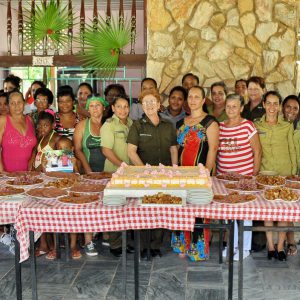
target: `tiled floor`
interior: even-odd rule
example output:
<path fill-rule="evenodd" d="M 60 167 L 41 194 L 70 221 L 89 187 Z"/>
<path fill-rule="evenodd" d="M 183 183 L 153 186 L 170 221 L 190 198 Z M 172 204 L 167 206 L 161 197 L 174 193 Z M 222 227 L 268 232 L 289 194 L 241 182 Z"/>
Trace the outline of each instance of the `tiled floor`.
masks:
<path fill-rule="evenodd" d="M 164 249 L 163 257 L 154 259 L 149 262 L 143 260 L 140 264 L 140 286 L 139 291 L 140 299 L 157 299 L 166 300 L 199 299 L 203 300 L 208 299 L 214 300 L 227 299 L 227 288 L 228 264 L 218 264 L 216 244 L 212 244 L 210 261 L 194 263 L 184 258 L 180 258 L 168 249 Z M 37 263 L 38 285 L 39 300 L 112 299 L 122 299 L 121 278 L 121 261 L 111 256 L 107 248 L 102 248 L 99 256 L 94 258 L 86 257 L 76 261 L 65 262 L 64 259 L 57 261 L 48 261 L 43 257 L 38 258 Z M 282 299 L 287 300 L 300 299 L 300 256 L 289 257 L 287 262 L 271 261 L 266 260 L 266 252 L 254 253 L 244 261 L 244 299 Z M 8 300 L 15 299 L 14 258 L 8 251 L 6 246 L 0 244 L 0 300 Z M 26 261 L 22 266 L 23 300 L 31 300 L 30 277 L 30 265 Z M 134 289 L 133 254 L 128 256 L 127 285 L 127 299 L 134 299 Z M 234 299 L 237 299 L 237 262 L 234 266 Z"/>

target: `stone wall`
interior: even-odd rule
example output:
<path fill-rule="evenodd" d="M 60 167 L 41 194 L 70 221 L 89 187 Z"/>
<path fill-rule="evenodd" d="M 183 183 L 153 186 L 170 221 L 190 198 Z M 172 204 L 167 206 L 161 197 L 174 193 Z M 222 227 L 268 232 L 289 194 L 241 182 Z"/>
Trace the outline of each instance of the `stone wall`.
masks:
<path fill-rule="evenodd" d="M 277 89 L 284 96 L 295 92 L 296 80 L 296 55 L 297 51 L 296 34 L 298 24 L 297 5 L 297 0 L 148 0 L 148 39 L 147 76 L 155 78 L 158 82 L 160 93 L 167 95 L 172 87 L 181 83 L 182 76 L 189 71 L 199 75 L 201 85 L 208 87 L 215 81 L 223 80 L 232 88 L 236 79 L 247 78 L 253 75 L 265 77 L 268 89 Z"/>

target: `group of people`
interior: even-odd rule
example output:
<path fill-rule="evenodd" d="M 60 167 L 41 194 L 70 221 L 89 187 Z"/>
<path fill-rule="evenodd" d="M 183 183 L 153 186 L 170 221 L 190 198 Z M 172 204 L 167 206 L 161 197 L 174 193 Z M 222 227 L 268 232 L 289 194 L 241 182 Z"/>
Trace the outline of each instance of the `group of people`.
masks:
<path fill-rule="evenodd" d="M 33 98 L 34 110 L 24 114 L 25 100 L 20 90 L 20 83 L 13 74 L 4 80 L 4 91 L 0 92 L 0 140 L 1 148 L 0 171 L 44 170 L 43 156 L 46 151 L 60 149 L 74 151 L 76 159 L 75 170 L 84 173 L 100 171 L 114 172 L 124 162 L 138 166 L 147 164 L 156 165 L 160 164 L 169 165 L 194 166 L 202 162 L 211 174 L 230 172 L 235 172 L 245 175 L 257 175 L 261 170 L 273 171 L 280 175 L 292 175 L 300 173 L 300 134 L 299 115 L 300 99 L 295 95 L 290 95 L 283 99 L 277 91 L 266 91 L 264 79 L 256 76 L 236 81 L 234 93 L 229 93 L 225 82 L 212 83 L 209 94 L 199 84 L 199 77 L 189 72 L 182 79 L 182 85 L 173 87 L 169 94 L 167 107 L 163 106 L 156 81 L 152 78 L 144 78 L 141 83 L 141 92 L 138 99 L 129 99 L 123 86 L 119 84 L 107 85 L 103 98 L 94 92 L 90 84 L 83 82 L 78 87 L 76 96 L 70 86 L 61 86 L 57 92 L 57 112 L 52 105 L 54 98 L 52 92 L 39 81 L 34 82 L 29 93 Z M 294 255 L 297 251 L 293 233 L 280 232 L 277 245 L 274 244 L 272 232 L 267 232 L 268 250 L 268 258 L 286 259 L 286 255 Z M 151 252 L 153 256 L 161 255 L 160 249 L 163 230 L 151 230 Z M 121 234 L 116 232 L 109 234 L 110 252 L 116 256 L 121 256 Z M 92 240 L 93 233 L 84 233 L 84 247 L 87 255 L 98 255 Z M 46 238 L 42 238 L 38 250 L 38 254 L 47 253 L 47 258 L 53 259 L 57 256 L 55 250 L 49 248 Z M 71 234 L 71 249 L 73 259 L 82 257 L 77 245 L 77 234 Z M 251 248 L 251 232 L 246 232 L 243 257 L 247 257 Z M 146 257 L 146 235 L 141 233 L 141 256 Z M 286 239 L 289 246 L 286 253 L 284 246 Z M 272 222 L 266 221 L 264 226 L 273 226 Z M 252 220 L 245 220 L 246 225 L 252 225 Z M 278 222 L 279 226 L 289 225 L 286 222 Z M 133 250 L 128 246 L 128 252 Z"/>

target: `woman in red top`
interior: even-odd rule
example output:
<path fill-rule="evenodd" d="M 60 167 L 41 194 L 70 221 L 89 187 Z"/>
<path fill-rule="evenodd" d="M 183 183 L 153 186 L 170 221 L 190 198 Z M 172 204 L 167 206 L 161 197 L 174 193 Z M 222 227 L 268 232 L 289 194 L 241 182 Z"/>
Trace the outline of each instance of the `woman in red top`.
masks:
<path fill-rule="evenodd" d="M 0 142 L 1 148 L 0 171 L 6 171 L 10 172 L 19 171 L 27 171 L 32 169 L 35 155 L 34 151 L 33 151 L 37 143 L 33 122 L 30 117 L 23 115 L 23 112 L 25 103 L 23 95 L 18 90 L 9 94 L 9 109 L 10 113 L 9 115 L 0 117 Z"/>

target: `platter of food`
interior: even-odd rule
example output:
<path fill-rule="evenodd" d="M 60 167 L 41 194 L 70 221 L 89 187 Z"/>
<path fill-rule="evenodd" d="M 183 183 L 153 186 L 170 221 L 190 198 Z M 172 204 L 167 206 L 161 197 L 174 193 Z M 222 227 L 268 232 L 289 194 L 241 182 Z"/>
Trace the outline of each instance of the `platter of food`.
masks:
<path fill-rule="evenodd" d="M 74 192 L 70 192 L 69 195 L 60 197 L 56 199 L 59 201 L 59 202 L 70 205 L 83 205 L 92 203 L 96 202 L 100 200 L 99 195 L 90 195 L 79 193 Z"/>
<path fill-rule="evenodd" d="M 284 186 L 286 182 L 285 183 L 285 178 L 281 176 L 276 175 L 271 176 L 265 175 L 260 175 L 256 176 L 256 182 L 264 186 L 274 187 L 275 186 Z"/>
<path fill-rule="evenodd" d="M 22 188 L 17 188 L 10 186 L 2 186 L 4 187 L 0 187 L 0 196 L 1 200 L 3 198 L 7 198 L 9 196 L 15 195 L 19 195 L 25 192 L 26 191 Z"/>
<path fill-rule="evenodd" d="M 255 180 L 249 179 L 241 179 L 240 181 L 231 183 L 225 183 L 225 187 L 230 190 L 237 191 L 241 193 L 255 193 L 260 192 L 264 190 L 264 186 L 261 185 L 255 182 Z"/>
<path fill-rule="evenodd" d="M 80 178 L 80 174 L 76 173 L 64 172 L 56 171 L 52 171 L 54 172 L 46 172 L 45 174 L 47 177 L 61 179 L 65 178 L 72 179 L 78 179 Z"/>
<path fill-rule="evenodd" d="M 81 182 L 74 184 L 70 189 L 70 191 L 74 192 L 89 193 L 99 193 L 103 191 L 105 187 L 105 185 L 99 184 L 93 183 L 95 184 L 90 183 L 86 183 Z"/>
<path fill-rule="evenodd" d="M 264 193 L 264 199 L 268 201 L 277 201 L 292 202 L 296 202 L 300 200 L 300 195 L 295 191 L 289 188 L 285 187 L 277 187 L 270 189 L 266 189 Z"/>
<path fill-rule="evenodd" d="M 73 186 L 77 181 L 77 179 L 75 178 L 63 178 L 55 181 L 51 181 L 45 184 L 44 186 L 47 187 L 53 187 L 59 189 L 67 189 Z"/>
<path fill-rule="evenodd" d="M 161 205 L 166 206 L 181 206 L 185 204 L 185 203 L 181 197 L 174 196 L 169 194 L 161 193 L 156 193 L 158 194 L 150 195 L 146 195 L 140 198 L 140 204 L 144 206 L 156 206 Z"/>
<path fill-rule="evenodd" d="M 6 181 L 6 184 L 9 185 L 16 187 L 28 187 L 37 186 L 43 183 L 43 179 L 38 178 L 35 176 L 28 175 L 24 175 L 22 176 L 16 177 L 13 179 L 11 179 Z"/>
<path fill-rule="evenodd" d="M 296 190 L 299 190 L 300 192 L 300 181 L 298 182 L 291 181 L 287 181 L 285 185 L 285 187 Z"/>
<path fill-rule="evenodd" d="M 6 176 L 11 178 L 27 176 L 33 177 L 37 176 L 41 176 L 41 172 L 35 171 L 17 171 L 15 172 L 10 172 L 6 173 Z"/>
<path fill-rule="evenodd" d="M 246 204 L 254 201 L 258 198 L 254 195 L 250 194 L 241 194 L 237 192 L 233 192 L 231 193 L 226 195 L 222 194 L 217 195 L 219 194 L 214 195 L 213 199 L 213 203 L 214 202 L 221 204 L 233 205 Z"/>
<path fill-rule="evenodd" d="M 56 199 L 56 198 L 61 196 L 65 196 L 68 194 L 65 190 L 57 189 L 53 187 L 49 187 L 45 188 L 34 188 L 27 191 L 26 194 L 29 196 L 42 199 Z"/>
<path fill-rule="evenodd" d="M 287 181 L 296 182 L 300 182 L 300 176 L 298 175 L 290 175 L 292 176 L 287 176 L 286 179 Z"/>
<path fill-rule="evenodd" d="M 242 179 L 250 179 L 254 178 L 252 176 L 244 175 L 234 172 L 227 172 L 229 173 L 225 173 L 217 175 L 216 178 L 220 180 L 227 181 L 238 181 Z"/>
<path fill-rule="evenodd" d="M 85 174 L 81 177 L 86 180 L 97 181 L 105 179 L 110 179 L 112 177 L 112 173 L 106 172 L 92 172 L 88 174 Z"/>

